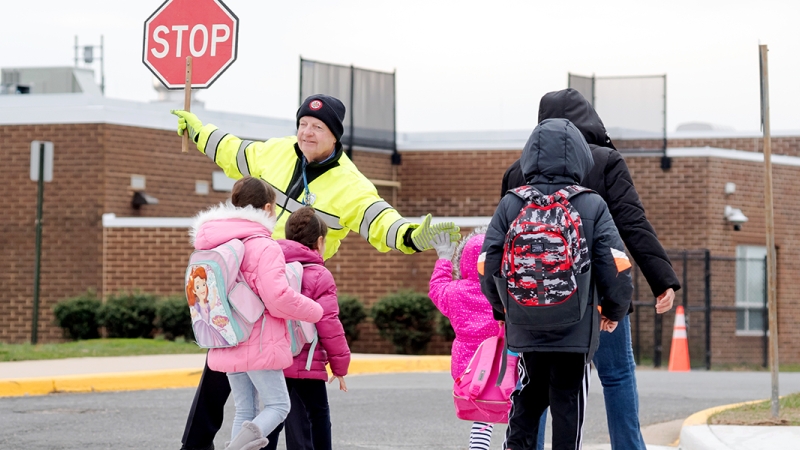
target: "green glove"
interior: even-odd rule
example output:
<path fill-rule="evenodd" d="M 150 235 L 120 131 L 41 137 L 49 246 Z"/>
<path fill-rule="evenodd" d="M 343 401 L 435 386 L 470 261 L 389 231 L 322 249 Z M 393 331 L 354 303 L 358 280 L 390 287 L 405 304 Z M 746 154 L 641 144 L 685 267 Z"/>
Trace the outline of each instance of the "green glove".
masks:
<path fill-rule="evenodd" d="M 452 222 L 444 222 L 431 226 L 432 215 L 428 214 L 420 225 L 412 231 L 411 238 L 415 247 L 421 251 L 428 250 L 433 248 L 433 241 L 435 236 L 441 233 L 445 233 L 449 234 L 451 242 L 458 242 L 461 237 L 458 227 Z"/>
<path fill-rule="evenodd" d="M 177 132 L 179 136 L 183 136 L 184 130 L 188 130 L 189 136 L 193 142 L 197 143 L 198 136 L 199 132 L 203 125 L 199 118 L 193 113 L 182 110 L 171 110 L 170 112 L 178 117 L 178 127 Z"/>

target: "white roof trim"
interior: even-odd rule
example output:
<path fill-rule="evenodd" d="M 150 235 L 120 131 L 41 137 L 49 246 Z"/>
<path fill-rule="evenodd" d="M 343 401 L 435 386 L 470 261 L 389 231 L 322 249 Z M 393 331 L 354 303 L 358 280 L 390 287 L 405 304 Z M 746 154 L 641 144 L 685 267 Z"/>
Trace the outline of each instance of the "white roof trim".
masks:
<path fill-rule="evenodd" d="M 189 228 L 193 225 L 194 219 L 190 217 L 185 218 L 153 217 L 117 217 L 112 213 L 105 213 L 102 217 L 103 228 Z"/>
<path fill-rule="evenodd" d="M 194 218 L 140 217 L 117 217 L 112 213 L 107 213 L 102 215 L 103 228 L 190 228 L 193 224 Z M 454 222 L 457 226 L 467 228 L 475 228 L 488 225 L 492 216 L 473 216 L 471 217 L 435 217 L 431 220 L 433 224 L 445 222 Z M 420 222 L 425 218 L 420 217 Z"/>
<path fill-rule="evenodd" d="M 0 125 L 69 124 L 102 123 L 173 131 L 177 126 L 177 118 L 170 114 L 170 109 L 183 109 L 183 103 L 177 104 L 156 101 L 148 103 L 114 99 L 77 93 L 57 94 L 0 95 Z M 242 138 L 258 139 L 296 135 L 295 120 L 279 119 L 249 115 L 206 110 L 198 105 L 192 109 L 205 124 L 212 123 L 224 131 Z"/>
<path fill-rule="evenodd" d="M 696 157 L 702 157 L 744 161 L 749 162 L 764 163 L 764 153 L 708 147 L 690 147 L 688 148 L 667 148 L 667 156 L 673 158 Z M 800 167 L 800 157 L 773 154 L 770 161 L 774 164 Z M 636 156 L 635 154 L 625 156 Z"/>
<path fill-rule="evenodd" d="M 528 139 L 532 130 L 496 130 L 494 131 L 433 132 L 416 132 L 398 133 L 397 147 L 399 151 L 432 151 L 485 150 L 522 150 Z M 707 131 L 685 131 L 668 133 L 668 139 L 724 139 L 747 138 L 762 138 L 761 133 L 756 131 L 749 132 L 717 130 Z M 612 136 L 612 140 L 628 140 L 639 139 L 657 141 L 662 138 L 648 135 L 638 135 L 632 131 L 624 135 L 624 139 Z M 800 130 L 772 131 L 772 137 L 793 137 L 800 136 Z"/>
<path fill-rule="evenodd" d="M 441 217 L 433 216 L 431 222 L 432 224 L 436 224 L 446 222 L 453 222 L 456 226 L 464 228 L 475 228 L 489 225 L 489 224 L 493 216 L 478 216 L 456 217 Z M 425 216 L 420 217 L 420 222 L 424 220 Z"/>

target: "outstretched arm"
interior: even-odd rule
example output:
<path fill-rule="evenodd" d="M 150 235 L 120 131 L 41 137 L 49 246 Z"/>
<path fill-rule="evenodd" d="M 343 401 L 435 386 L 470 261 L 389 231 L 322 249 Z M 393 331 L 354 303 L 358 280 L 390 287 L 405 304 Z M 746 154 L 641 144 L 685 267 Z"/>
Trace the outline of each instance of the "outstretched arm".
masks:
<path fill-rule="evenodd" d="M 243 140 L 233 135 L 220 130 L 213 124 L 203 125 L 199 118 L 194 114 L 183 110 L 171 110 L 172 114 L 178 116 L 178 134 L 182 135 L 184 130 L 188 130 L 190 137 L 199 151 L 205 154 L 221 168 L 229 178 L 239 179 L 245 176 L 259 177 L 261 173 L 260 167 L 252 162 L 256 159 L 254 155 L 269 152 L 273 149 L 277 140 L 271 140 L 266 142 Z"/>
<path fill-rule="evenodd" d="M 429 296 L 435 305 L 445 316 L 449 317 L 449 306 L 450 292 L 454 289 L 453 274 L 453 265 L 451 260 L 455 251 L 456 243 L 450 241 L 450 237 L 448 233 L 441 233 L 433 238 L 433 244 L 439 258 L 436 262 L 429 284 Z"/>
<path fill-rule="evenodd" d="M 452 222 L 432 224 L 432 219 L 429 214 L 422 223 L 415 223 L 405 218 L 393 207 L 379 196 L 373 184 L 359 173 L 355 171 L 350 178 L 342 182 L 336 195 L 341 203 L 338 208 L 343 213 L 339 221 L 347 228 L 358 233 L 379 251 L 386 252 L 393 249 L 409 254 L 431 249 L 433 237 L 442 232 L 448 233 L 452 242 L 460 239 L 459 228 Z"/>

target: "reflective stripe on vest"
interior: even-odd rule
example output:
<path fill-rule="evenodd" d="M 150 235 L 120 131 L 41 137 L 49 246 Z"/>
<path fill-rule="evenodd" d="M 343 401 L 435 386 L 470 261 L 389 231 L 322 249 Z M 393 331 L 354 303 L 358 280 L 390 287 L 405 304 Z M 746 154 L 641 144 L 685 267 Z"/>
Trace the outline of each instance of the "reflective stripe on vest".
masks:
<path fill-rule="evenodd" d="M 283 208 L 291 214 L 304 206 L 303 204 L 291 198 L 287 198 L 285 193 L 270 183 L 268 183 L 276 192 L 276 205 Z M 315 208 L 315 213 L 330 229 L 337 230 L 343 229 L 343 226 L 339 222 L 339 217 L 330 214 Z"/>
<path fill-rule="evenodd" d="M 249 166 L 247 162 L 245 149 L 254 141 L 248 140 L 242 140 L 239 147 L 237 154 L 237 167 L 240 173 L 244 176 L 250 176 Z"/>
<path fill-rule="evenodd" d="M 387 233 L 386 243 L 391 249 L 397 250 L 397 240 L 399 228 L 404 225 L 410 223 L 407 219 L 401 218 L 394 222 L 390 227 Z"/>
<path fill-rule="evenodd" d="M 210 159 L 216 163 L 216 158 L 217 150 L 219 145 L 222 140 L 228 134 L 217 129 L 210 134 L 205 147 L 205 153 Z"/>
<path fill-rule="evenodd" d="M 387 209 L 392 209 L 391 205 L 384 201 L 377 201 L 368 207 L 364 213 L 359 230 L 360 235 L 369 241 L 369 231 L 370 227 L 380 214 Z"/>

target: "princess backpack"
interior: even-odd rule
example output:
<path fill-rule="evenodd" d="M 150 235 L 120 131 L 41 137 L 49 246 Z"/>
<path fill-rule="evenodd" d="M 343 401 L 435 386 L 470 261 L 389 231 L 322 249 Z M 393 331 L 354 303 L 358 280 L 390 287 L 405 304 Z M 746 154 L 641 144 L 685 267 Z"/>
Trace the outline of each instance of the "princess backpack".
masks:
<path fill-rule="evenodd" d="M 508 415 L 511 405 L 510 396 L 516 385 L 518 379 L 517 368 L 518 356 L 510 354 L 505 345 L 504 328 L 500 327 L 498 335 L 489 338 L 482 342 L 463 373 L 455 380 L 453 389 L 454 403 L 457 417 L 464 420 L 492 423 L 508 423 Z"/>

